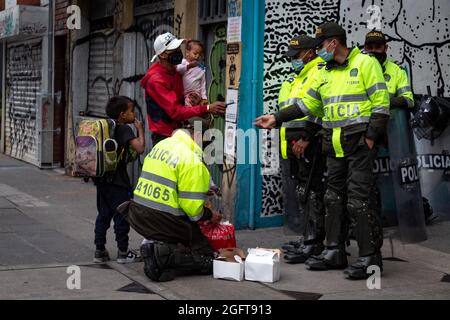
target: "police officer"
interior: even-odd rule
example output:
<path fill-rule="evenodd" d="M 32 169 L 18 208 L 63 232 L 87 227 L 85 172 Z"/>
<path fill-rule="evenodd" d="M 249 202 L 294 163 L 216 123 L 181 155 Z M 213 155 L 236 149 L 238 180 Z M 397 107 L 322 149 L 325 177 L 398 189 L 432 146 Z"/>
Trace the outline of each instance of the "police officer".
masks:
<path fill-rule="evenodd" d="M 141 254 L 144 260 L 144 272 L 151 280 L 159 282 L 174 280 L 176 270 L 199 272 L 203 274 L 212 274 L 212 264 L 214 256 L 213 250 L 199 228 L 197 221 L 210 220 L 216 223 L 221 222 L 221 215 L 208 209 L 204 206 L 206 197 L 210 184 L 210 174 L 203 161 L 203 151 L 200 146 L 203 134 L 208 128 L 208 120 L 201 118 L 194 118 L 189 120 L 187 129 L 175 131 L 172 137 L 168 138 L 157 144 L 146 158 L 144 162 L 142 173 L 134 192 L 134 201 L 122 205 L 118 210 L 122 213 L 129 224 L 140 234 L 149 240 L 141 246 Z M 201 125 L 202 131 L 194 132 L 195 121 Z"/>
<path fill-rule="evenodd" d="M 320 117 L 302 117 L 282 124 L 280 132 L 280 146 L 282 158 L 296 164 L 289 166 L 298 172 L 291 172 L 298 181 L 297 191 L 298 214 L 304 215 L 304 223 L 301 241 L 283 247 L 287 252 L 284 259 L 288 263 L 303 263 L 312 255 L 317 255 L 322 252 L 324 236 L 323 175 L 325 165 L 324 159 L 321 155 L 321 140 L 317 133 L 322 129 Z M 315 39 L 306 35 L 301 35 L 291 40 L 286 55 L 291 61 L 295 74 L 283 83 L 279 95 L 279 107 L 281 111 L 291 105 L 297 100 L 303 98 L 321 67 L 324 67 L 323 60 L 315 53 Z"/>
<path fill-rule="evenodd" d="M 386 83 L 387 85 L 390 96 L 390 104 L 391 108 L 399 108 L 406 109 L 414 107 L 414 98 L 408 76 L 405 70 L 392 61 L 387 58 L 388 45 L 385 36 L 382 32 L 375 30 L 367 33 L 364 47 L 365 51 L 375 56 L 382 66 Z"/>
<path fill-rule="evenodd" d="M 392 61 L 387 58 L 388 45 L 385 36 L 381 31 L 373 30 L 366 35 L 364 47 L 365 52 L 376 57 L 383 69 L 385 79 L 388 89 L 390 97 L 390 107 L 393 109 L 407 109 L 411 110 L 414 106 L 414 98 L 408 76 L 405 70 Z M 375 185 L 372 194 L 372 206 L 381 217 L 381 204 L 380 193 L 374 180 Z M 383 141 L 383 144 L 387 146 L 387 141 Z"/>
<path fill-rule="evenodd" d="M 309 115 L 322 117 L 322 124 L 325 130 L 323 145 L 327 153 L 328 185 L 325 200 L 326 215 L 325 219 L 326 247 L 320 256 L 311 257 L 305 264 L 312 270 L 345 269 L 344 273 L 350 278 L 359 279 L 367 278 L 367 267 L 377 265 L 382 271 L 382 262 L 381 249 L 383 241 L 382 230 L 379 218 L 369 207 L 368 203 L 373 179 L 373 164 L 376 154 L 375 143 L 385 131 L 389 117 L 389 97 L 381 66 L 375 58 L 364 54 L 357 48 L 347 48 L 345 30 L 335 23 L 330 22 L 319 26 L 316 32 L 318 55 L 328 64 L 320 72 L 305 97 L 289 107 L 273 115 L 266 115 L 255 120 L 258 127 L 269 129 L 278 126 L 287 121 Z M 359 247 L 359 259 L 349 267 L 345 250 L 345 242 L 347 238 L 347 231 L 345 227 L 346 213 L 350 215 L 352 227 Z"/>

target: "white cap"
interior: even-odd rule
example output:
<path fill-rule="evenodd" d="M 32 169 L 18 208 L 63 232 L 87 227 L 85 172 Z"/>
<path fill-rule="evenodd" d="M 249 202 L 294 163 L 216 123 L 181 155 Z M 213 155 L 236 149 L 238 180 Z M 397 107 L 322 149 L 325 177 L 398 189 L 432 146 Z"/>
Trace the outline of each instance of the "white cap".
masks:
<path fill-rule="evenodd" d="M 184 39 L 178 39 L 173 35 L 170 33 L 166 33 L 157 37 L 154 43 L 155 56 L 152 58 L 151 62 L 154 62 L 158 56 L 168 50 L 174 50 L 180 47 L 183 42 L 184 42 Z"/>

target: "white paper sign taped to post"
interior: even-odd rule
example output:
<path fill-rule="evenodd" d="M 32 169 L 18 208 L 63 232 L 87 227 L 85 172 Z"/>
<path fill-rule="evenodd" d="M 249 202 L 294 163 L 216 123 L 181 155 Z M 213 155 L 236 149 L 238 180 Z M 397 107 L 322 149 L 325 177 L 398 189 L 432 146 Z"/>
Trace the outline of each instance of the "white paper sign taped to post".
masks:
<path fill-rule="evenodd" d="M 229 89 L 227 90 L 226 109 L 226 115 L 225 117 L 227 122 L 230 122 L 237 123 L 238 102 L 238 90 L 233 89 Z"/>

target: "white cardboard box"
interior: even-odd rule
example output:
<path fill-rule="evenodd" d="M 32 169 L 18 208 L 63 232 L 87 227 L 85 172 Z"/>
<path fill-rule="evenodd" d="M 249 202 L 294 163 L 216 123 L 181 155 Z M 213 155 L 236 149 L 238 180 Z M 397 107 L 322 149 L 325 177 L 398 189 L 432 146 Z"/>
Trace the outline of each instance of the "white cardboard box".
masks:
<path fill-rule="evenodd" d="M 216 279 L 220 279 L 236 281 L 244 281 L 244 272 L 245 264 L 244 266 L 245 255 L 242 250 L 238 249 L 222 249 L 218 258 L 214 260 L 213 265 L 213 277 Z"/>
<path fill-rule="evenodd" d="M 256 281 L 270 283 L 277 282 L 280 278 L 280 257 L 281 253 L 280 250 L 264 249 L 256 248 L 258 249 L 249 249 L 247 257 L 245 261 L 245 279 L 251 281 Z"/>

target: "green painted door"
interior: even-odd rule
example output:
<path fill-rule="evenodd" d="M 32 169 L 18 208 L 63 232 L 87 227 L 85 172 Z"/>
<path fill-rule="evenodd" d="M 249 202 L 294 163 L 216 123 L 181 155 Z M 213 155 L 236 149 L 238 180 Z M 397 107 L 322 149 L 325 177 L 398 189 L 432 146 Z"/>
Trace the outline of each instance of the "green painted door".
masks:
<path fill-rule="evenodd" d="M 207 60 L 209 84 L 208 89 L 208 98 L 210 102 L 221 101 L 225 101 L 226 93 L 226 49 L 227 43 L 226 39 L 227 33 L 227 28 L 226 24 L 218 24 L 209 29 L 209 37 L 211 40 L 212 45 L 208 49 L 209 51 Z M 223 165 L 217 164 L 213 164 L 210 168 L 213 179 L 217 186 L 222 186 Z M 214 128 L 219 129 L 223 134 L 225 125 L 225 121 L 224 117 L 214 117 Z"/>

